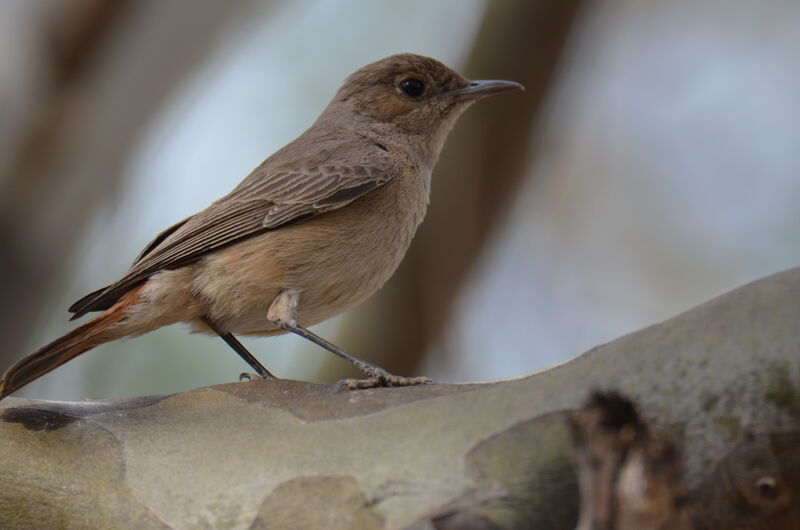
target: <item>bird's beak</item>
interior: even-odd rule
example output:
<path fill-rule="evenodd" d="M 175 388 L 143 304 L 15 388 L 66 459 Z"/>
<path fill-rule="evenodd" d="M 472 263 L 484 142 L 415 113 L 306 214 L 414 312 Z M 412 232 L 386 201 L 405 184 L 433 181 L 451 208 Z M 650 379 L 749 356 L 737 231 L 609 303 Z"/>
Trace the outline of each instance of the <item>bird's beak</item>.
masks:
<path fill-rule="evenodd" d="M 503 80 L 477 80 L 471 82 L 465 87 L 445 93 L 456 101 L 469 100 L 473 100 L 500 93 L 517 89 L 524 90 L 524 86 L 516 82 Z"/>

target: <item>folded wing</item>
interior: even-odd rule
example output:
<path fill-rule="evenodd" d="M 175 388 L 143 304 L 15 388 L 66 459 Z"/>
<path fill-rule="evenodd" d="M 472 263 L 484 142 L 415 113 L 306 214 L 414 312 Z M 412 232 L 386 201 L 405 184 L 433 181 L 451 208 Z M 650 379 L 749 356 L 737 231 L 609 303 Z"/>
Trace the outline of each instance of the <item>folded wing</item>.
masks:
<path fill-rule="evenodd" d="M 294 169 L 267 170 L 276 164 L 265 163 L 255 170 L 233 191 L 204 210 L 174 225 L 157 236 L 142 252 L 124 277 L 107 287 L 89 294 L 72 305 L 69 309 L 75 319 L 89 312 L 108 309 L 127 291 L 160 270 L 173 269 L 192 262 L 215 250 L 261 233 L 304 220 L 324 212 L 340 208 L 390 180 L 394 174 L 394 164 L 387 152 L 365 153 L 355 164 L 318 165 Z"/>

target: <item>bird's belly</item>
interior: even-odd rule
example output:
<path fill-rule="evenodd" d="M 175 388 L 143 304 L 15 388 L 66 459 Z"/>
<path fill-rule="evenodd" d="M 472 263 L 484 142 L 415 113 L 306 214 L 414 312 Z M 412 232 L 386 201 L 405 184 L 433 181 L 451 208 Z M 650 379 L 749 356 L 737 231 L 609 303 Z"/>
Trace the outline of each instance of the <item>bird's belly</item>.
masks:
<path fill-rule="evenodd" d="M 312 219 L 253 237 L 214 253 L 199 263 L 194 289 L 205 301 L 210 316 L 231 332 L 248 335 L 272 335 L 284 332 L 267 319 L 267 313 L 273 300 L 285 289 L 295 289 L 299 294 L 297 321 L 302 326 L 310 326 L 343 312 L 366 299 L 382 286 L 401 262 L 418 224 L 417 220 L 401 216 L 387 216 L 379 223 L 364 223 L 359 210 L 353 206 L 324 214 Z"/>

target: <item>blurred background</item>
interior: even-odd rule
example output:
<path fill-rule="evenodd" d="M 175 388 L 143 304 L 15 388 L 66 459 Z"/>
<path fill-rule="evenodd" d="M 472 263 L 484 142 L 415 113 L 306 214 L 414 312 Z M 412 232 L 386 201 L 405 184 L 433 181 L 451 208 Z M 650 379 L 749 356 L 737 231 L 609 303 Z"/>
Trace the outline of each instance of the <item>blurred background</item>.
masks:
<path fill-rule="evenodd" d="M 255 166 L 310 125 L 349 73 L 383 56 L 406 51 L 433 56 L 471 77 L 522 81 L 528 90 L 483 101 L 468 111 L 453 131 L 435 173 L 431 209 L 404 263 L 386 287 L 361 307 L 316 327 L 319 333 L 350 351 L 404 375 L 427 375 L 441 381 L 471 381 L 520 375 L 553 365 L 599 344 L 670 317 L 747 282 L 800 264 L 800 3 L 699 0 L 691 3 L 632 0 L 407 0 L 403 3 L 362 0 L 3 0 L 0 13 L 0 369 L 72 328 L 65 309 L 79 297 L 120 277 L 143 246 L 161 230 L 228 192 Z M 220 339 L 188 334 L 181 325 L 95 349 L 22 390 L 18 395 L 62 400 L 173 392 L 233 380 L 248 368 Z M 243 341 L 278 376 L 325 381 L 356 375 L 341 361 L 295 336 Z"/>

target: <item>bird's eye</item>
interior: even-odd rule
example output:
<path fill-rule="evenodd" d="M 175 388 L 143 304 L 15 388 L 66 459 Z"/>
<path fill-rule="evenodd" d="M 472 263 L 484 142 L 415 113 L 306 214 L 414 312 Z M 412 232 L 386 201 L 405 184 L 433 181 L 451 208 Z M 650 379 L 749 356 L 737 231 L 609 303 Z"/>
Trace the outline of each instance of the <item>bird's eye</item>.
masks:
<path fill-rule="evenodd" d="M 406 78 L 399 83 L 400 90 L 408 97 L 416 100 L 421 99 L 425 91 L 425 83 L 419 79 L 411 77 L 413 78 Z"/>

